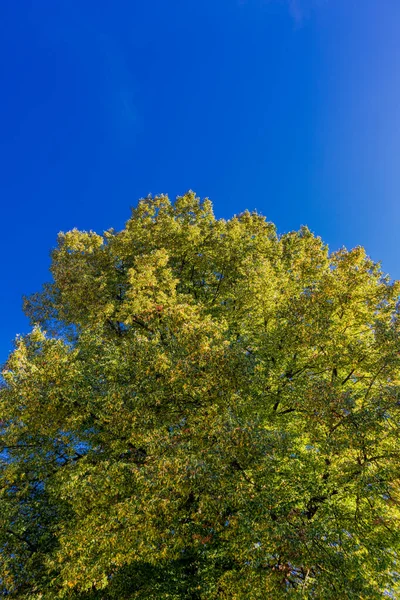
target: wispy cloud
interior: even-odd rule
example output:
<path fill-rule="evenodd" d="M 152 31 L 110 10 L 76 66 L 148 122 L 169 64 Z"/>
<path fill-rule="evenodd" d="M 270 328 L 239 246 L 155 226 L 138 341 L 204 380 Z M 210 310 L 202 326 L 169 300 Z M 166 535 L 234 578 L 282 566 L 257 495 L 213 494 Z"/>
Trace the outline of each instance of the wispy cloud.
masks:
<path fill-rule="evenodd" d="M 257 5 L 260 7 L 273 4 L 282 6 L 282 10 L 287 10 L 296 27 L 297 28 L 301 27 L 308 18 L 309 18 L 313 11 L 329 0 L 236 0 L 238 5 L 253 4 Z"/>
<path fill-rule="evenodd" d="M 110 112 L 111 121 L 119 137 L 125 141 L 129 141 L 129 138 L 135 133 L 139 123 L 139 117 L 135 102 L 136 88 L 132 75 L 126 63 L 124 55 L 121 49 L 111 37 L 102 36 L 99 44 L 105 56 L 105 61 L 104 65 L 105 73 L 105 91 L 107 99 L 108 109 Z"/>
<path fill-rule="evenodd" d="M 327 0 L 287 0 L 289 12 L 296 26 L 299 27 L 303 25 L 305 20 L 309 18 L 315 10 L 321 7 L 329 1 Z"/>
<path fill-rule="evenodd" d="M 289 11 L 292 18 L 296 25 L 299 26 L 303 23 L 304 16 L 305 16 L 303 8 L 301 4 L 300 0 L 289 0 Z"/>

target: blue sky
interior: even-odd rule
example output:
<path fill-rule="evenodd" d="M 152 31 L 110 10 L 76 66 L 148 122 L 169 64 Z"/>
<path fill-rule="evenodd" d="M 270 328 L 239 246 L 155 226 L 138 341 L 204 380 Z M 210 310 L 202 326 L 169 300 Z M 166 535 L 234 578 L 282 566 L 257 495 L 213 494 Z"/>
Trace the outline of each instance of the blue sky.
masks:
<path fill-rule="evenodd" d="M 3 225 L 0 240 L 2 257 L 0 361 L 5 360 L 15 335 L 29 330 L 21 309 L 21 296 L 38 290 L 48 278 L 49 254 L 59 231 L 74 228 L 98 230 L 122 227 L 136 201 L 147 194 L 168 193 L 172 198 L 190 189 L 213 200 L 217 217 L 228 217 L 247 208 L 260 210 L 282 233 L 306 224 L 334 249 L 362 244 L 393 278 L 400 278 L 398 235 L 400 220 L 400 4 L 398 0 L 123 0 L 39 1 L 3 0 L 0 4 L 0 75 L 1 79 L 0 180 Z"/>

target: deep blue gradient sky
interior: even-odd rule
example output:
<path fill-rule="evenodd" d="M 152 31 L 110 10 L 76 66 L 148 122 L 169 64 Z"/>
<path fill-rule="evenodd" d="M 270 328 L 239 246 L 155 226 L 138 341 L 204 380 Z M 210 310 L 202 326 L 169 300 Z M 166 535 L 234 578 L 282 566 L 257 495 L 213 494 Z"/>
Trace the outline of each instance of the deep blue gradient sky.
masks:
<path fill-rule="evenodd" d="M 256 209 L 275 222 L 281 233 L 306 224 L 334 249 L 362 244 L 374 260 L 382 260 L 384 271 L 400 279 L 398 240 L 400 219 L 400 4 L 398 0 L 99 0 L 2 0 L 0 4 L 0 115 L 0 188 L 3 226 L 0 238 L 2 256 L 0 362 L 5 360 L 15 334 L 29 330 L 21 309 L 21 296 L 38 290 L 48 278 L 49 251 L 55 244 L 57 232 L 75 227 L 98 230 L 122 227 L 137 199 L 148 194 L 168 193 L 172 198 L 190 189 L 213 200 L 217 217 L 228 217 L 247 208 Z"/>

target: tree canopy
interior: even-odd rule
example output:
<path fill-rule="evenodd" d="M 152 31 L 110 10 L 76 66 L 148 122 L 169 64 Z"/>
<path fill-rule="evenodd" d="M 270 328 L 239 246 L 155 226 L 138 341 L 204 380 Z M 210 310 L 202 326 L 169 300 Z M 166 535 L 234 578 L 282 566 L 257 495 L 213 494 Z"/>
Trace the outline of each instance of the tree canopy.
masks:
<path fill-rule="evenodd" d="M 30 334 L 19 337 L 4 369 L 0 398 L 0 595 L 24 599 L 263 599 L 267 598 L 368 599 L 400 594 L 398 567 L 400 500 L 400 369 L 399 282 L 392 282 L 360 247 L 330 253 L 326 245 L 306 228 L 280 236 L 264 216 L 246 211 L 228 220 L 214 218 L 210 200 L 200 201 L 192 191 L 171 203 L 165 195 L 140 200 L 122 231 L 61 233 L 52 255 L 52 282 L 24 302 L 33 327 Z"/>

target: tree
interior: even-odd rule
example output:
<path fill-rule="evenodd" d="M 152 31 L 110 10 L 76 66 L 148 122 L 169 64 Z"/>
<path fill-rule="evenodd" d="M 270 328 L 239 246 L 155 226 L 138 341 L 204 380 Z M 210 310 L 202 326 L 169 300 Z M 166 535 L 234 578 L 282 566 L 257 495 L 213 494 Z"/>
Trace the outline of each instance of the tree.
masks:
<path fill-rule="evenodd" d="M 75 230 L 60 234 L 51 265 L 53 281 L 24 302 L 34 328 L 28 336 L 18 338 L 4 370 L 0 401 L 1 432 L 0 559 L 1 586 L 9 598 L 160 599 L 369 598 L 400 594 L 396 564 L 399 550 L 400 483 L 399 470 L 400 347 L 399 340 L 399 282 L 391 282 L 360 248 L 329 253 L 327 247 L 305 227 L 279 237 L 274 226 L 257 213 L 246 212 L 227 221 L 215 219 L 209 199 L 202 202 L 191 192 L 171 203 L 166 196 L 140 200 L 122 232 L 106 231 L 103 235 Z"/>

